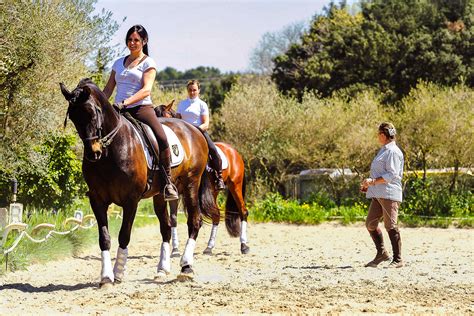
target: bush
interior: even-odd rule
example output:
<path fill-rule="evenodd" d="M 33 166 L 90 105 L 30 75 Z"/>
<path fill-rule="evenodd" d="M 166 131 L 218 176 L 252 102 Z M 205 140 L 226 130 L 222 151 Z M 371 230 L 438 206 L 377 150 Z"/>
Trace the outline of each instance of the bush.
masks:
<path fill-rule="evenodd" d="M 457 191 L 449 192 L 449 177 L 445 175 L 440 175 L 436 176 L 430 176 L 425 179 L 414 176 L 409 176 L 405 183 L 404 200 L 400 208 L 401 214 L 420 216 L 432 216 L 465 217 L 474 216 L 474 197 L 469 187 L 459 186 Z M 467 185 L 469 185 L 471 176 L 466 176 L 469 180 L 465 180 Z"/>

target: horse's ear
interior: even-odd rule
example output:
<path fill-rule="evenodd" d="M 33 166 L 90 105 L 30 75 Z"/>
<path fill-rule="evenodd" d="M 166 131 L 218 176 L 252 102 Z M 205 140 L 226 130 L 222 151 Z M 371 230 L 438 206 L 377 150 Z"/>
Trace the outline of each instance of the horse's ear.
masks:
<path fill-rule="evenodd" d="M 61 91 L 67 101 L 69 101 L 73 96 L 73 95 L 66 87 L 63 83 L 59 83 Z"/>
<path fill-rule="evenodd" d="M 165 106 L 166 110 L 169 111 L 171 110 L 173 105 L 174 105 L 175 100 L 173 99 L 169 104 Z"/>

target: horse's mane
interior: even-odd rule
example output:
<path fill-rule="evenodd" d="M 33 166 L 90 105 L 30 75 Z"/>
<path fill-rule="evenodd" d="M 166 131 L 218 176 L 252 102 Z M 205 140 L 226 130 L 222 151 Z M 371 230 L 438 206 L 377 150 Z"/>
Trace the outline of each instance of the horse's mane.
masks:
<path fill-rule="evenodd" d="M 86 85 L 94 94 L 94 95 L 99 101 L 102 105 L 111 105 L 105 95 L 90 78 L 85 78 L 81 79 L 76 89 L 83 89 Z"/>

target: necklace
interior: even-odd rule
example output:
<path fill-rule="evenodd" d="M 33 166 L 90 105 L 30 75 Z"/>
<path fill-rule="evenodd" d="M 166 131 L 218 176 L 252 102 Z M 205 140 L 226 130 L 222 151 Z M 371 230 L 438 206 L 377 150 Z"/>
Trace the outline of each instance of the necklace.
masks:
<path fill-rule="evenodd" d="M 132 66 L 131 65 L 137 60 L 141 60 L 141 58 L 142 58 L 146 55 L 142 54 L 144 55 L 140 55 L 135 58 L 129 62 L 127 66 L 125 67 L 129 69 L 132 68 L 134 67 Z M 127 62 L 128 60 L 130 57 L 130 55 L 127 59 Z"/>

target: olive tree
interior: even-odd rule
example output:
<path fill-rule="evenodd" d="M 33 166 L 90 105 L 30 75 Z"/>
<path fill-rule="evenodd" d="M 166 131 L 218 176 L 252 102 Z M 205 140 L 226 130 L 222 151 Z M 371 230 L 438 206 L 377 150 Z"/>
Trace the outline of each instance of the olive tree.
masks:
<path fill-rule="evenodd" d="M 94 13 L 95 0 L 22 1 L 4 0 L 1 6 L 0 22 L 2 26 L 0 41 L 0 177 L 20 176 L 32 172 L 40 174 L 50 172 L 49 167 L 50 153 L 36 149 L 48 139 L 63 133 L 62 126 L 65 116 L 67 104 L 61 94 L 57 83 L 64 82 L 69 86 L 75 86 L 80 78 L 88 76 L 92 73 L 87 66 L 100 49 L 107 49 L 112 36 L 118 28 L 117 23 L 112 20 L 110 12 Z"/>

